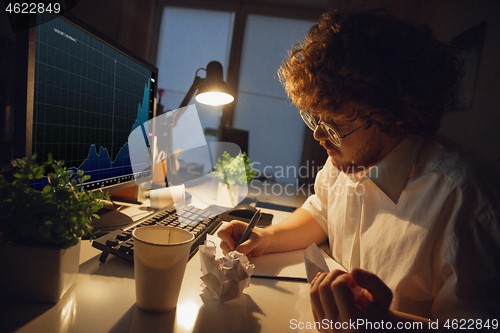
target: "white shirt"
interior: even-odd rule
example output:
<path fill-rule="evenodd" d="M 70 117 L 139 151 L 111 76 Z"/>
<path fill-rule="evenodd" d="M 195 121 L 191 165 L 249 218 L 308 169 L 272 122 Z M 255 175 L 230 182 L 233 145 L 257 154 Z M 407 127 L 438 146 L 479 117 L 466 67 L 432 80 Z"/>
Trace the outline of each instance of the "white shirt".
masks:
<path fill-rule="evenodd" d="M 323 169 L 318 173 L 315 184 L 315 193 L 302 206 L 312 214 L 328 236 L 332 256 L 348 270 L 359 267 L 374 273 L 382 279 L 393 292 L 392 309 L 433 319 L 477 319 L 491 316 L 499 318 L 500 280 L 500 194 L 499 167 L 495 164 L 479 160 L 458 149 L 442 138 L 435 137 L 431 139 L 404 139 L 367 174 L 359 182 L 353 175 L 341 172 L 328 160 Z"/>

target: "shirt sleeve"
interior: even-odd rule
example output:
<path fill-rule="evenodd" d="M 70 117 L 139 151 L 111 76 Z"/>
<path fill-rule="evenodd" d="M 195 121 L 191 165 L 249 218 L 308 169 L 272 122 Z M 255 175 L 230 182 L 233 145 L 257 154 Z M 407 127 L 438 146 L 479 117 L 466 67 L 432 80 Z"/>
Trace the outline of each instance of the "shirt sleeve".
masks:
<path fill-rule="evenodd" d="M 314 186 L 315 194 L 312 195 L 306 200 L 302 206 L 302 208 L 306 210 L 315 218 L 317 222 L 322 228 L 326 235 L 328 235 L 328 222 L 327 218 L 328 206 L 328 193 L 329 185 L 331 182 L 330 175 L 332 174 L 331 170 L 333 167 L 332 163 L 328 160 L 325 165 L 318 173 L 316 177 Z"/>

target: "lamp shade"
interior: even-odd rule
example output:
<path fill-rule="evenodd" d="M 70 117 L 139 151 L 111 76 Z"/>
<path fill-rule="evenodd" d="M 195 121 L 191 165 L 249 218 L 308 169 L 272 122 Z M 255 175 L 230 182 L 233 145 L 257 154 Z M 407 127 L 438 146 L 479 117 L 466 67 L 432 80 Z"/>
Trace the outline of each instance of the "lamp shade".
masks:
<path fill-rule="evenodd" d="M 200 103 L 214 106 L 227 104 L 235 100 L 229 88 L 223 79 L 223 69 L 221 64 L 216 61 L 212 61 L 207 65 L 206 72 L 206 77 L 201 84 L 196 95 L 195 99 Z"/>

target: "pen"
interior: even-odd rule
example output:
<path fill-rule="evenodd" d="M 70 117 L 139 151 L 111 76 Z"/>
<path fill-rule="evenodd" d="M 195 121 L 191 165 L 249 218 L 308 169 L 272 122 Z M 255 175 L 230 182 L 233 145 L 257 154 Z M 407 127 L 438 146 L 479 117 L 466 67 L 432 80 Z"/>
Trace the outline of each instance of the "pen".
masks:
<path fill-rule="evenodd" d="M 236 250 L 240 244 L 247 240 L 248 237 L 250 233 L 259 220 L 261 215 L 260 210 L 257 210 L 251 219 L 248 225 L 240 239 L 236 245 L 234 249 Z"/>

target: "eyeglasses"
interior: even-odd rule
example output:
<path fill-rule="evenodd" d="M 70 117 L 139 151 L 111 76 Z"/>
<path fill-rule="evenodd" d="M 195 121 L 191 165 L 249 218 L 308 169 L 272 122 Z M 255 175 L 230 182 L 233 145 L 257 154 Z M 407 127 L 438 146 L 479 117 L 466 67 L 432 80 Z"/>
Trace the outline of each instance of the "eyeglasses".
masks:
<path fill-rule="evenodd" d="M 319 125 L 324 133 L 326 133 L 329 139 L 335 146 L 340 147 L 342 144 L 342 140 L 353 133 L 358 130 L 361 126 L 355 129 L 349 133 L 345 135 L 341 136 L 337 130 L 330 125 L 322 121 L 318 120 L 307 111 L 300 110 L 301 117 L 308 127 L 314 132 Z"/>

